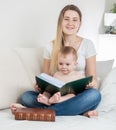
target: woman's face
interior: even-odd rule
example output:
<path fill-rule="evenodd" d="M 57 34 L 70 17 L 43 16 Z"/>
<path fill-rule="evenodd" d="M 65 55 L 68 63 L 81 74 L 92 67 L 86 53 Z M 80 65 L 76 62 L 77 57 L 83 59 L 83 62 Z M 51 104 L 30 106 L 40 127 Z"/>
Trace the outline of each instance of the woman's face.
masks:
<path fill-rule="evenodd" d="M 71 35 L 76 34 L 79 29 L 79 28 L 81 24 L 80 18 L 78 13 L 75 11 L 71 10 L 67 10 L 64 14 L 64 17 L 62 22 L 62 26 L 63 32 L 65 35 Z"/>

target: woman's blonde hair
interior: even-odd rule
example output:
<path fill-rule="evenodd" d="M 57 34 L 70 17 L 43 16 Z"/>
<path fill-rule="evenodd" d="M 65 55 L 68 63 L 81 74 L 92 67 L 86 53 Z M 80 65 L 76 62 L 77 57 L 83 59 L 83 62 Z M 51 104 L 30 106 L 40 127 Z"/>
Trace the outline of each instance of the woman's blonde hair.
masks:
<path fill-rule="evenodd" d="M 53 42 L 53 48 L 51 61 L 50 66 L 50 74 L 53 75 L 57 70 L 57 64 L 58 52 L 63 46 L 64 48 L 63 30 L 62 32 L 62 22 L 64 17 L 64 13 L 68 10 L 72 10 L 77 12 L 79 14 L 80 20 L 81 22 L 82 18 L 82 15 L 80 10 L 77 6 L 70 4 L 72 5 L 68 5 L 64 7 L 61 11 L 58 19 L 57 28 L 56 37 L 54 41 Z"/>

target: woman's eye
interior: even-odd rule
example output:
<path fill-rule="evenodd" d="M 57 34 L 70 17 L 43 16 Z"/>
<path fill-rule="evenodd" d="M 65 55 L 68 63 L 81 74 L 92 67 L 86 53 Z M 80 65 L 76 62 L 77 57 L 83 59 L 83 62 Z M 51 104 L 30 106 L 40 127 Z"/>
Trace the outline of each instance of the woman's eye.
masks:
<path fill-rule="evenodd" d="M 66 64 L 68 66 L 71 64 Z"/>
<path fill-rule="evenodd" d="M 73 20 L 75 22 L 78 20 Z"/>
<path fill-rule="evenodd" d="M 78 19 L 73 19 L 73 21 L 78 21 Z"/>
<path fill-rule="evenodd" d="M 69 19 L 67 18 L 63 20 L 69 21 Z"/>

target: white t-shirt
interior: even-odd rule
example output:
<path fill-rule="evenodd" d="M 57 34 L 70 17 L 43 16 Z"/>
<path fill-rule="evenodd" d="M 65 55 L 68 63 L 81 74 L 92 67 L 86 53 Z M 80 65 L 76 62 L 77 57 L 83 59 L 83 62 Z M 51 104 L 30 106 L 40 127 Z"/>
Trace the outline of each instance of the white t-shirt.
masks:
<path fill-rule="evenodd" d="M 77 52 L 78 57 L 77 64 L 78 62 L 76 70 L 80 71 L 84 71 L 82 72 L 85 73 L 86 61 L 86 59 L 92 56 L 96 55 L 96 51 L 94 45 L 92 41 L 84 38 L 82 41 L 82 43 L 81 43 L 79 48 Z M 46 46 L 45 45 L 44 54 L 44 59 L 51 59 L 52 51 L 53 47 L 52 46 L 52 42 L 50 43 Z"/>

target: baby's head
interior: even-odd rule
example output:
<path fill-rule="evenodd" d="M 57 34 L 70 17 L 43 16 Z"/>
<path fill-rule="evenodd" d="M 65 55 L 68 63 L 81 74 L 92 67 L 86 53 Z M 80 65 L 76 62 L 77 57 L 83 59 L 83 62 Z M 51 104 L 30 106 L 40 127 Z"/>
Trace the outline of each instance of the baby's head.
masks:
<path fill-rule="evenodd" d="M 69 46 L 66 46 L 64 47 L 59 51 L 58 56 L 58 70 L 63 72 L 64 74 L 64 72 L 67 73 L 72 72 L 75 68 L 77 64 L 77 52 L 73 47 Z"/>

